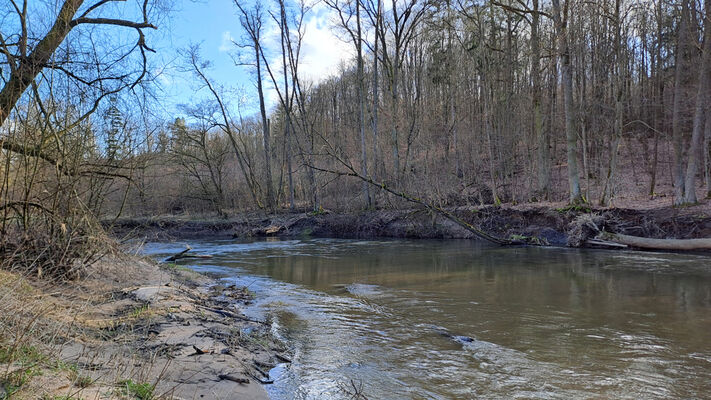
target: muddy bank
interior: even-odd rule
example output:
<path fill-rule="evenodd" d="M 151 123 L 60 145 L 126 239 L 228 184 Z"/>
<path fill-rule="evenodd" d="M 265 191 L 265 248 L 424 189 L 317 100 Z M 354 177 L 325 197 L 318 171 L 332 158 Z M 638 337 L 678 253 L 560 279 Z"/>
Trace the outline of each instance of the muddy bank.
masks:
<path fill-rule="evenodd" d="M 266 236 L 287 237 L 322 237 L 367 239 L 376 238 L 461 239 L 474 239 L 473 234 L 455 223 L 437 214 L 421 210 L 378 210 L 355 213 L 286 213 L 269 216 L 254 214 L 247 214 L 228 219 L 214 220 L 186 219 L 171 217 L 147 219 L 123 219 L 115 222 L 111 229 L 118 236 L 133 236 L 162 240 L 200 238 L 242 238 Z M 573 236 L 581 234 L 576 229 L 574 221 L 585 215 L 594 215 L 599 227 L 607 232 L 654 238 L 676 238 L 681 239 L 711 237 L 711 217 L 701 209 L 689 208 L 665 208 L 641 210 L 627 209 L 561 208 L 526 206 L 477 207 L 448 210 L 461 219 L 497 237 L 535 244 L 565 246 L 580 239 Z"/>
<path fill-rule="evenodd" d="M 268 399 L 262 384 L 269 384 L 269 370 L 290 358 L 286 346 L 272 337 L 270 323 L 246 318 L 240 311 L 249 305 L 253 295 L 245 288 L 221 285 L 219 281 L 173 264 L 156 265 L 152 260 L 117 255 L 90 267 L 89 276 L 79 281 L 62 284 L 48 284 L 3 271 L 1 284 L 5 294 L 0 324 L 7 334 L 0 338 L 0 366 L 5 373 L 0 375 L 0 398 L 94 398 L 109 399 L 140 398 L 190 399 L 206 398 Z"/>

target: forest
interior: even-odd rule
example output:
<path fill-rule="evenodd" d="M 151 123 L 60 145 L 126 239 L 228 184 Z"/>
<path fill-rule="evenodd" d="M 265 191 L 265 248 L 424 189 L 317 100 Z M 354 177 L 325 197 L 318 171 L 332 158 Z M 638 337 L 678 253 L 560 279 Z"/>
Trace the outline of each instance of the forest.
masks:
<path fill-rule="evenodd" d="M 196 97 L 174 109 L 165 110 L 151 36 L 170 20 L 174 4 L 160 0 L 124 1 L 101 0 L 27 1 L 11 0 L 0 5 L 0 165 L 1 251 L 7 260 L 62 273 L 96 257 L 97 233 L 108 222 L 124 216 L 189 215 L 233 216 L 245 211 L 352 211 L 411 207 L 408 198 L 443 208 L 526 203 L 618 206 L 653 201 L 664 206 L 696 204 L 711 194 L 711 114 L 709 110 L 711 67 L 711 2 L 658 0 L 322 0 L 233 1 L 234 32 L 240 32 L 232 42 L 235 74 L 246 76 L 253 85 L 242 91 L 212 77 L 211 60 L 204 58 L 200 43 L 174 50 L 181 69 L 195 86 Z M 315 9 L 329 12 L 329 29 L 351 47 L 353 56 L 336 73 L 315 83 L 304 77 L 303 40 Z"/>
<path fill-rule="evenodd" d="M 0 0 L 0 399 L 191 399 L 566 398 L 706 398 L 711 388 L 711 263 L 711 0 Z"/>

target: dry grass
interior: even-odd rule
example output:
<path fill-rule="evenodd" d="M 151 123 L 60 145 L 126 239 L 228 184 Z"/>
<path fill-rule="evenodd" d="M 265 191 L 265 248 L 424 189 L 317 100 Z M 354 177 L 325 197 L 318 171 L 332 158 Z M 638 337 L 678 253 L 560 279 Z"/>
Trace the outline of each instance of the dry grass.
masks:
<path fill-rule="evenodd" d="M 136 363 L 135 356 L 110 357 L 114 374 L 96 373 L 94 366 L 107 362 L 101 339 L 95 334 L 105 327 L 95 321 L 112 320 L 111 324 L 134 324 L 146 317 L 144 312 L 130 311 L 120 318 L 108 318 L 98 305 L 110 299 L 127 280 L 129 275 L 138 276 L 138 265 L 113 260 L 96 263 L 87 269 L 87 277 L 70 284 L 38 279 L 34 276 L 15 272 L 0 270 L 0 365 L 0 398 L 25 399 L 70 399 L 153 398 L 151 389 L 156 383 L 147 380 L 156 375 L 152 365 L 143 361 Z M 72 348 L 79 349 L 71 360 L 66 356 Z M 143 268 L 151 268 L 150 263 L 144 263 Z"/>
<path fill-rule="evenodd" d="M 264 349 L 251 343 L 241 344 L 237 342 L 243 328 L 255 332 L 268 331 L 268 325 L 243 319 L 234 311 L 221 310 L 221 304 L 215 299 L 234 298 L 234 306 L 246 295 L 242 289 L 215 285 L 213 280 L 181 268 L 161 268 L 150 260 L 121 254 L 108 257 L 88 267 L 83 278 L 72 282 L 40 280 L 35 276 L 0 270 L 0 399 L 100 399 L 265 398 L 267 393 L 253 380 L 245 385 L 219 378 L 221 374 L 250 378 L 256 373 L 250 368 L 256 361 L 273 365 L 272 342 Z"/>

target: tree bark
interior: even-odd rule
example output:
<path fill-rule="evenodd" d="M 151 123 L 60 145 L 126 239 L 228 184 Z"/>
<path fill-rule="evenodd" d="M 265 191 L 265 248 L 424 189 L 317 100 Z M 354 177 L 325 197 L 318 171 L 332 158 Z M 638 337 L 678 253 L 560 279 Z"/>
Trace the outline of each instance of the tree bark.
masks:
<path fill-rule="evenodd" d="M 539 193 L 544 200 L 548 200 L 550 196 L 550 183 L 551 179 L 550 172 L 550 159 L 548 138 L 543 125 L 543 116 L 541 102 L 542 94 L 542 90 L 540 74 L 540 63 L 541 57 L 539 31 L 540 23 L 539 0 L 533 0 L 533 8 L 531 28 L 531 47 L 532 53 L 531 70 L 533 113 L 533 129 L 537 147 L 536 156 L 536 160 L 538 175 L 537 183 Z"/>
<path fill-rule="evenodd" d="M 566 139 L 567 149 L 568 174 L 569 192 L 569 202 L 572 204 L 584 203 L 580 188 L 577 155 L 577 134 L 575 130 L 573 99 L 573 85 L 568 34 L 567 29 L 567 21 L 569 0 L 567 1 L 562 11 L 560 5 L 560 0 L 552 0 L 553 6 L 553 14 L 557 37 L 559 57 L 561 62 L 563 93 L 564 97 Z"/>
<path fill-rule="evenodd" d="M 361 153 L 361 174 L 368 177 L 367 160 L 367 154 L 365 132 L 365 87 L 364 64 L 362 48 L 361 13 L 360 12 L 360 1 L 356 0 L 356 15 L 357 33 L 356 38 L 357 60 L 357 74 L 358 108 L 358 119 Z M 363 193 L 365 198 L 366 208 L 371 208 L 372 204 L 368 182 L 363 182 Z"/>
<path fill-rule="evenodd" d="M 630 246 L 644 249 L 665 250 L 707 250 L 711 249 L 711 238 L 689 239 L 658 239 L 633 236 L 620 234 L 604 233 L 603 237 L 608 240 Z"/>
<path fill-rule="evenodd" d="M 711 81 L 711 0 L 706 0 L 705 5 L 704 34 L 704 39 L 702 59 L 699 75 L 699 82 L 693 126 L 692 137 L 688 152 L 688 161 L 684 186 L 684 203 L 691 204 L 697 203 L 696 188 L 696 176 L 699 166 L 700 153 L 704 134 L 705 122 L 705 117 L 708 111 L 708 98 Z"/>
<path fill-rule="evenodd" d="M 691 38 L 689 32 L 689 0 L 682 0 L 682 12 L 679 30 L 676 55 L 675 78 L 672 124 L 673 164 L 672 168 L 674 191 L 674 205 L 679 205 L 683 203 L 685 190 L 684 189 L 685 182 L 683 168 L 683 137 L 681 116 L 682 110 L 682 101 L 685 87 L 684 80 L 684 75 L 686 73 L 686 59 Z"/>
<path fill-rule="evenodd" d="M 72 19 L 84 0 L 66 0 L 62 6 L 52 27 L 44 38 L 38 44 L 29 56 L 20 61 L 17 68 L 11 67 L 12 73 L 0 92 L 0 127 L 4 123 L 12 109 L 25 91 L 48 62 L 55 51 L 63 41 L 72 28 Z"/>

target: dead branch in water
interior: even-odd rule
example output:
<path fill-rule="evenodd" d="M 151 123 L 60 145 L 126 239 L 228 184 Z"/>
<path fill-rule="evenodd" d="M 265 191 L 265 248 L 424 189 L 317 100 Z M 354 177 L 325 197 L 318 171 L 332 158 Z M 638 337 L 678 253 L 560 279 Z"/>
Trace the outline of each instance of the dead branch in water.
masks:
<path fill-rule="evenodd" d="M 398 191 L 389 187 L 383 182 L 375 182 L 372 178 L 364 176 L 359 173 L 347 164 L 342 162 L 345 167 L 348 168 L 349 172 L 331 170 L 309 165 L 309 167 L 322 172 L 325 172 L 341 176 L 346 176 L 355 177 L 369 184 L 377 187 L 389 193 L 413 203 L 418 204 L 433 212 L 441 215 L 472 233 L 477 237 L 486 241 L 500 245 L 506 245 L 517 244 L 516 242 L 509 240 L 495 237 L 472 225 L 464 221 L 455 215 L 444 209 L 422 199 L 413 196 L 403 191 Z"/>
<path fill-rule="evenodd" d="M 173 255 L 169 257 L 164 260 L 166 262 L 170 262 L 178 260 L 185 257 L 185 254 L 192 250 L 192 248 L 188 245 L 186 245 L 186 249 Z"/>

